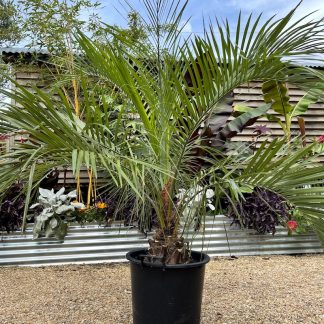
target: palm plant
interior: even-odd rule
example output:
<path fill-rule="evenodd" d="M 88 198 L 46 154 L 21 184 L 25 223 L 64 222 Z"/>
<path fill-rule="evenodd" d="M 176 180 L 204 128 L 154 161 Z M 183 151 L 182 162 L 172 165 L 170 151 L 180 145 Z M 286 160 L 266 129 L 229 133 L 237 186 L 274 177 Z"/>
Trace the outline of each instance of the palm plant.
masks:
<path fill-rule="evenodd" d="M 237 157 L 224 157 L 218 150 L 211 148 L 201 136 L 197 135 L 199 129 L 209 116 L 224 109 L 224 99 L 235 87 L 253 80 L 268 80 L 289 81 L 305 89 L 312 87 L 318 80 L 318 76 L 310 69 L 305 69 L 296 63 L 301 55 L 310 55 L 323 51 L 322 21 L 307 21 L 306 17 L 293 22 L 296 7 L 283 18 L 277 20 L 273 17 L 262 24 L 261 15 L 254 19 L 251 15 L 244 25 L 239 15 L 234 38 L 227 20 L 222 24 L 216 20 L 216 29 L 212 23 L 205 29 L 204 37 L 182 38 L 181 25 L 187 1 L 144 0 L 148 15 L 141 18 L 151 32 L 149 44 L 135 44 L 126 35 L 111 27 L 109 32 L 118 42 L 109 43 L 104 46 L 93 41 L 79 31 L 75 36 L 82 50 L 78 64 L 82 98 L 81 116 L 76 116 L 72 101 L 67 100 L 65 93 L 56 87 L 55 92 L 61 100 L 54 100 L 52 95 L 36 88 L 31 92 L 16 84 L 16 90 L 12 92 L 1 91 L 14 100 L 16 104 L 0 111 L 0 133 L 8 132 L 15 133 L 22 129 L 29 133 L 29 141 L 22 144 L 2 159 L 0 171 L 0 193 L 18 178 L 26 181 L 27 196 L 49 169 L 70 164 L 77 177 L 83 164 L 97 176 L 99 170 L 105 171 L 109 189 L 123 190 L 125 199 L 132 199 L 137 214 L 143 227 L 149 227 L 153 217 L 158 221 L 156 229 L 148 254 L 154 258 L 168 264 L 188 262 L 188 250 L 180 234 L 180 225 L 187 200 L 199 198 L 199 208 L 185 220 L 185 226 L 190 226 L 195 218 L 204 219 L 206 207 L 203 197 L 210 188 L 228 197 L 234 207 L 234 201 L 240 199 L 240 186 L 246 184 L 262 187 L 278 192 L 289 201 L 298 205 L 305 215 L 317 221 L 321 218 L 324 200 L 318 188 L 301 189 L 303 185 L 324 183 L 324 167 L 318 166 L 300 170 L 308 161 L 310 148 L 292 150 L 282 142 L 276 142 L 267 148 L 263 146 L 250 160 L 243 162 Z M 116 119 L 112 120 L 108 117 L 114 109 L 106 98 L 111 89 L 124 97 L 124 104 Z M 95 81 L 110 87 L 101 89 L 100 95 L 88 91 L 90 82 Z M 205 153 L 199 159 L 193 154 L 197 149 Z M 185 189 L 184 195 L 176 197 L 180 189 Z M 134 124 L 129 121 L 130 116 L 135 116 Z M 205 166 L 201 168 L 202 160 Z"/>

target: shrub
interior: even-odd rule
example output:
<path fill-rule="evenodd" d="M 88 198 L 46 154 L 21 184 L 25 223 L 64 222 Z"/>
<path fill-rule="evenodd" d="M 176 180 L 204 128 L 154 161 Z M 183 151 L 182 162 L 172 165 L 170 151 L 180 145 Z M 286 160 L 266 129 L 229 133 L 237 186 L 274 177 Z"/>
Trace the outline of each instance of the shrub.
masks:
<path fill-rule="evenodd" d="M 245 195 L 245 199 L 239 203 L 236 204 L 236 211 L 232 207 L 229 213 L 229 217 L 233 219 L 233 224 L 238 224 L 242 227 L 256 230 L 259 234 L 270 233 L 275 234 L 276 230 L 275 226 L 282 224 L 286 224 L 290 217 L 290 213 L 291 209 L 285 199 L 278 194 L 268 190 L 257 187 L 252 191 L 254 192 Z"/>
<path fill-rule="evenodd" d="M 25 203 L 25 196 L 22 192 L 23 185 L 20 183 L 15 183 L 9 188 L 0 203 L 0 231 L 5 231 L 8 233 L 19 229 L 22 223 L 24 209 Z"/>

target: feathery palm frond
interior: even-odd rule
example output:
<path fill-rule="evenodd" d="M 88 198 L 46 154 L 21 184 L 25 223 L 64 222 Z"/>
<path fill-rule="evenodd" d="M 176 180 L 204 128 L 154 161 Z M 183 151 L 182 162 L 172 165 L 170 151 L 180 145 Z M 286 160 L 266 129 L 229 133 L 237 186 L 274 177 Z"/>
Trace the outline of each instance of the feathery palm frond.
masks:
<path fill-rule="evenodd" d="M 293 21 L 294 9 L 284 18 L 276 20 L 272 18 L 262 24 L 260 15 L 254 21 L 252 16 L 243 24 L 239 15 L 236 26 L 236 35 L 232 37 L 229 22 L 212 24 L 205 31 L 205 36 L 182 40 L 179 26 L 186 3 L 182 7 L 178 1 L 174 12 L 168 0 L 160 0 L 161 11 L 153 12 L 153 1 L 144 1 L 147 7 L 149 20 L 153 25 L 152 30 L 159 30 L 161 21 L 171 26 L 163 36 L 157 35 L 153 45 L 130 43 L 128 38 L 111 29 L 121 46 L 97 44 L 79 31 L 75 34 L 83 53 L 79 61 L 83 120 L 75 115 L 72 102 L 57 88 L 60 100 L 56 101 L 48 94 L 38 89 L 32 93 L 17 85 L 14 93 L 2 91 L 24 109 L 13 106 L 0 110 L 0 132 L 17 132 L 22 129 L 30 134 L 30 140 L 2 159 L 0 173 L 0 192 L 17 177 L 28 179 L 30 166 L 35 165 L 35 182 L 47 167 L 71 165 L 75 174 L 79 174 L 81 166 L 85 165 L 96 173 L 98 169 L 104 170 L 110 181 L 117 187 L 127 187 L 138 200 L 142 220 L 151 217 L 153 209 L 159 220 L 161 228 L 175 227 L 174 218 L 178 219 L 181 213 L 173 198 L 180 187 L 188 189 L 195 184 L 213 185 L 224 192 L 222 180 L 230 181 L 233 171 L 226 168 L 219 152 L 205 144 L 202 138 L 195 136 L 200 126 L 213 112 L 222 112 L 224 98 L 237 86 L 255 80 L 286 80 L 307 88 L 319 81 L 319 75 L 308 68 L 299 67 L 297 61 L 301 54 L 316 54 L 323 48 L 322 21 Z M 278 147 L 271 143 L 264 151 L 258 151 L 250 163 L 258 161 L 258 168 L 246 167 L 244 177 L 253 185 L 259 184 L 276 191 L 282 190 L 276 184 L 280 180 L 283 188 L 288 191 L 289 181 L 301 181 L 294 186 L 306 185 L 307 175 L 294 168 L 295 178 L 265 177 L 271 164 L 276 171 L 283 173 L 289 166 L 298 165 L 298 159 L 306 156 L 306 151 L 296 150 L 295 160 L 278 160 L 274 154 Z M 113 109 L 104 97 L 113 90 L 124 98 L 125 105 L 111 121 L 109 116 Z M 207 153 L 202 159 L 214 166 L 208 171 L 193 172 L 197 159 L 192 153 L 197 148 Z M 208 176 L 219 169 L 226 173 L 225 178 L 214 184 L 207 184 Z M 111 87 L 101 87 L 100 95 L 89 91 L 88 83 L 96 79 Z M 291 186 L 292 192 L 283 191 L 296 205 L 299 194 L 304 202 L 304 192 Z M 136 116 L 137 129 L 129 126 L 129 114 Z M 317 210 L 312 204 L 309 209 L 305 204 L 303 211 L 315 215 Z M 259 170 L 252 181 L 246 172 Z M 159 20 L 159 13 L 171 20 Z M 311 203 L 322 200 L 317 194 Z"/>

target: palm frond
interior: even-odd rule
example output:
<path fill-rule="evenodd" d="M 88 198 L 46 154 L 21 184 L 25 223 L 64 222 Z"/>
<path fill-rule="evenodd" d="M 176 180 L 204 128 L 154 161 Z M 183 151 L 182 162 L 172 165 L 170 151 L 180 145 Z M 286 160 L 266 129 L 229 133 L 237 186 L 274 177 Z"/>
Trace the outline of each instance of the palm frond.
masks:
<path fill-rule="evenodd" d="M 152 24 L 156 33 L 152 44 L 132 44 L 124 34 L 112 29 L 113 37 L 118 37 L 119 47 L 112 43 L 98 44 L 79 31 L 74 34 L 82 50 L 76 64 L 80 80 L 81 106 L 81 117 L 76 116 L 72 100 L 67 99 L 66 90 L 57 88 L 50 94 L 35 87 L 31 92 L 17 84 L 14 92 L 0 90 L 24 109 L 12 105 L 0 110 L 0 132 L 18 132 L 22 129 L 29 134 L 29 141 L 4 157 L 0 163 L 0 192 L 18 176 L 24 180 L 28 180 L 30 166 L 35 165 L 34 180 L 40 179 L 45 167 L 71 165 L 76 176 L 83 164 L 98 174 L 98 170 L 105 170 L 110 185 L 130 190 L 132 197 L 136 196 L 143 220 L 149 208 L 154 209 L 162 227 L 166 225 L 165 215 L 177 207 L 173 200 L 179 187 L 189 189 L 192 184 L 202 183 L 206 187 L 206 181 L 214 171 L 221 170 L 223 177 L 217 177 L 214 185 L 218 192 L 224 192 L 223 183 L 231 187 L 234 194 L 234 170 L 240 169 L 237 165 L 229 171 L 224 163 L 230 162 L 231 158 L 223 157 L 217 150 L 210 148 L 204 139 L 195 137 L 201 125 L 213 113 L 222 112 L 224 99 L 234 88 L 254 80 L 268 80 L 289 81 L 307 88 L 322 80 L 322 76 L 310 69 L 299 67 L 298 62 L 300 55 L 318 53 L 323 47 L 323 21 L 300 20 L 297 24 L 292 22 L 296 7 L 282 19 L 271 18 L 262 24 L 260 15 L 255 18 L 250 16 L 244 25 L 240 15 L 235 25 L 236 35 L 231 35 L 231 28 L 227 20 L 223 25 L 218 21 L 206 28 L 204 36 L 182 40 L 180 23 L 187 1 L 144 0 L 148 12 L 143 22 Z M 264 146 L 249 161 L 240 179 L 252 185 L 260 185 L 288 196 L 289 200 L 296 204 L 299 196 L 304 205 L 297 205 L 304 211 L 314 216 L 319 214 L 317 207 L 323 199 L 317 191 L 311 191 L 311 201 L 307 203 L 305 193 L 297 188 L 316 182 L 315 171 L 322 177 L 322 167 L 302 171 L 303 160 L 310 152 L 310 148 L 300 149 L 288 156 L 282 153 L 284 145 L 281 141 L 274 141 L 268 147 Z M 198 159 L 190 153 L 197 148 L 209 153 L 204 158 L 212 166 L 209 171 L 191 172 Z M 118 112 L 104 97 L 109 93 L 119 93 L 125 104 Z M 138 129 L 130 125 L 129 113 L 135 115 Z M 160 26 L 171 23 L 165 35 L 160 34 Z M 294 188 L 288 188 L 292 181 L 299 181 Z M 88 89 L 94 79 L 97 88 Z M 61 100 L 54 100 L 52 93 L 58 94 Z M 169 203 L 166 209 L 164 196 L 168 196 Z M 110 119 L 111 113 L 115 113 L 115 117 Z M 295 179 L 288 177 L 298 175 Z"/>

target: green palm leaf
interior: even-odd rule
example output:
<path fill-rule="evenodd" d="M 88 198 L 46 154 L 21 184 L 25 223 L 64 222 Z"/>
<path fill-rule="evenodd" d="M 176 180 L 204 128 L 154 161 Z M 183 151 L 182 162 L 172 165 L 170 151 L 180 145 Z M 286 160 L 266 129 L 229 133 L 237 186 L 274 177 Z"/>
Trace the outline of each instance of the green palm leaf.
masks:
<path fill-rule="evenodd" d="M 173 200 L 180 187 L 188 189 L 193 185 L 201 183 L 207 186 L 206 181 L 214 171 L 221 170 L 226 176 L 212 184 L 220 192 L 224 192 L 223 184 L 231 184 L 231 190 L 236 187 L 231 180 L 237 165 L 231 170 L 226 169 L 226 163 L 230 161 L 195 135 L 203 122 L 207 121 L 211 114 L 221 112 L 223 108 L 221 104 L 232 90 L 244 83 L 257 80 L 287 81 L 308 88 L 319 82 L 320 76 L 308 68 L 299 67 L 296 60 L 302 55 L 318 53 L 323 44 L 322 34 L 323 22 L 299 20 L 298 25 L 292 22 L 296 7 L 286 17 L 276 20 L 272 18 L 261 24 L 261 15 L 254 19 L 251 15 L 245 25 L 238 16 L 235 36 L 231 37 L 231 28 L 227 20 L 223 25 L 218 21 L 205 28 L 204 38 L 196 36 L 186 40 L 181 39 L 180 26 L 187 0 L 182 7 L 181 2 L 159 1 L 161 11 L 153 11 L 153 1 L 146 0 L 147 16 L 144 21 L 152 25 L 150 30 L 157 31 L 152 37 L 152 44 L 132 44 L 125 34 L 108 28 L 120 46 L 115 46 L 111 43 L 99 44 L 77 30 L 75 35 L 82 51 L 76 62 L 82 100 L 82 117 L 75 116 L 73 104 L 62 89 L 56 88 L 51 92 L 60 95 L 60 100 L 55 100 L 51 94 L 35 88 L 30 92 L 17 84 L 14 92 L 0 91 L 14 100 L 22 109 L 12 105 L 0 111 L 0 132 L 18 132 L 24 129 L 29 135 L 29 141 L 2 159 L 0 163 L 0 193 L 18 177 L 23 180 L 29 179 L 29 168 L 35 164 L 34 181 L 35 186 L 50 167 L 71 165 L 76 176 L 82 166 L 87 166 L 96 172 L 104 171 L 107 176 L 107 186 L 129 191 L 129 195 L 137 198 L 136 207 L 143 220 L 151 217 L 153 208 L 163 230 L 171 224 L 172 213 L 179 217 L 182 207 L 176 206 Z M 275 142 L 257 153 L 249 162 L 241 179 L 254 185 L 259 184 L 280 192 L 289 185 L 288 177 L 294 171 L 300 186 L 315 181 L 314 174 L 299 172 L 298 162 L 310 153 L 309 149 L 298 150 L 289 157 L 279 154 L 283 143 Z M 207 153 L 202 159 L 212 166 L 209 171 L 203 170 L 193 172 L 197 163 L 196 157 L 191 154 L 197 148 Z M 107 94 L 113 92 L 121 96 L 124 103 L 122 109 L 117 110 L 104 99 Z M 311 202 L 304 206 L 314 216 L 319 211 L 314 207 L 322 198 L 315 192 Z M 130 123 L 130 114 L 136 117 L 137 130 Z M 161 23 L 168 23 L 169 28 L 161 35 Z M 298 198 L 289 193 L 289 199 L 296 203 Z M 305 81 L 301 71 L 312 77 Z M 304 199 L 304 193 L 295 191 L 299 195 Z M 96 83 L 96 88 L 91 88 L 91 82 Z M 112 112 L 117 116 L 110 119 Z M 198 216 L 203 217 L 204 211 Z"/>

